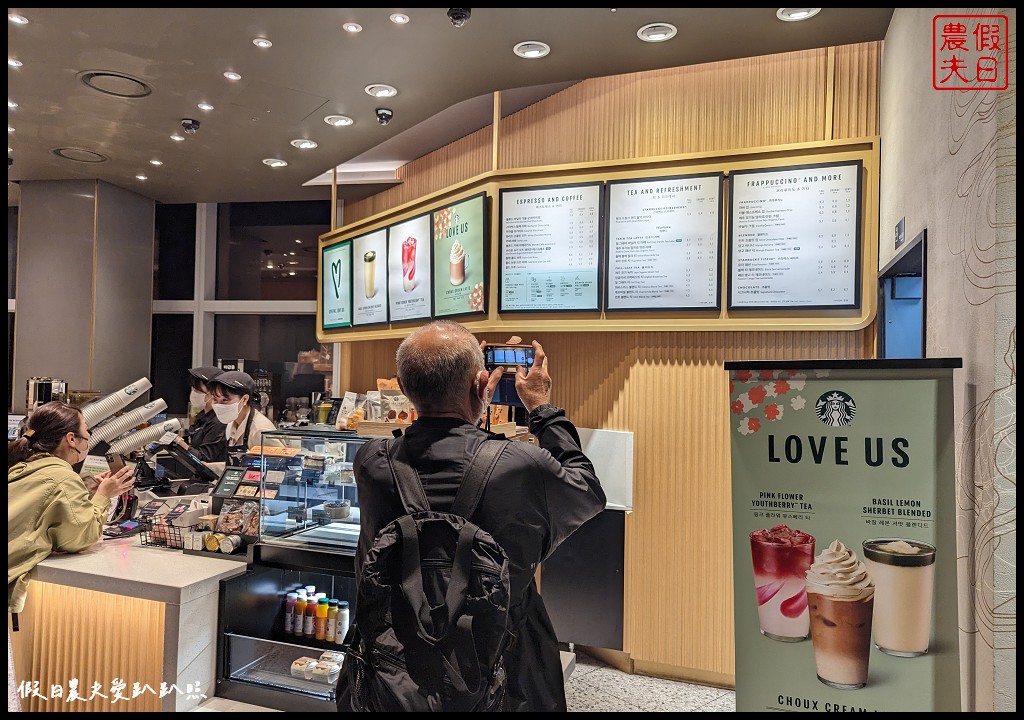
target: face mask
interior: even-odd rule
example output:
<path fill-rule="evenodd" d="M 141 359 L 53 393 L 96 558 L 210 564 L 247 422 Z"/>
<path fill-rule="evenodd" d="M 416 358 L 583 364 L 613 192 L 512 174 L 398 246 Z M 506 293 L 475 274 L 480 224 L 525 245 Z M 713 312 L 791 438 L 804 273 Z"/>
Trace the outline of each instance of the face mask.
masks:
<path fill-rule="evenodd" d="M 214 404 L 213 409 L 216 416 L 219 421 L 225 424 L 229 424 L 236 419 L 240 411 L 240 404 Z"/>
<path fill-rule="evenodd" d="M 204 408 L 206 403 L 207 394 L 196 390 L 190 390 L 189 401 L 191 406 L 197 408 Z"/>
<path fill-rule="evenodd" d="M 76 436 L 75 448 L 77 455 L 77 464 L 83 463 L 88 455 L 88 449 L 89 443 L 81 439 Z M 79 444 L 85 444 L 85 449 L 83 450 L 79 449 Z"/>

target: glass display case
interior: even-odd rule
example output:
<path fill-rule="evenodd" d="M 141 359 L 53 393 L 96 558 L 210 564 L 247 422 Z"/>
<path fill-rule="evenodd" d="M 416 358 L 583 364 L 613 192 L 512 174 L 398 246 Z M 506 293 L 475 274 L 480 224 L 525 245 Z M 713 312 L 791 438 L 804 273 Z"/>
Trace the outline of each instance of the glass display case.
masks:
<path fill-rule="evenodd" d="M 294 429 L 263 432 L 259 494 L 261 517 L 259 543 L 289 547 L 356 548 L 359 534 L 359 504 L 352 468 L 352 460 L 359 447 L 369 439 L 350 432 Z"/>

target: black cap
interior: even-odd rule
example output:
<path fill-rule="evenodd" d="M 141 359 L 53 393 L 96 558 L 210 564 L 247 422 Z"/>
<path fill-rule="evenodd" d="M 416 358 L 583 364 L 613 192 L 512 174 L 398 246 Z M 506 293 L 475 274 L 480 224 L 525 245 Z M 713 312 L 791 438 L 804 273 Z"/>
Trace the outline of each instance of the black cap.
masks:
<path fill-rule="evenodd" d="M 256 384 L 253 378 L 247 373 L 240 371 L 226 371 L 212 379 L 209 384 L 224 387 L 235 393 L 247 394 L 252 398 L 256 390 Z"/>
<path fill-rule="evenodd" d="M 222 374 L 224 372 L 220 368 L 211 366 L 201 366 L 188 369 L 189 375 L 196 380 L 206 383 Z"/>

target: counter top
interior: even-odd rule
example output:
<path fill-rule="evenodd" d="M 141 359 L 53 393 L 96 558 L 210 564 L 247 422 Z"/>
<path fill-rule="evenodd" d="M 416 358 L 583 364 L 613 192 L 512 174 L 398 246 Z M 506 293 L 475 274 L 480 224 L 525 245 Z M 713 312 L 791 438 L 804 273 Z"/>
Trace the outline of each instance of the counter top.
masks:
<path fill-rule="evenodd" d="M 178 550 L 142 545 L 140 536 L 103 540 L 86 550 L 75 554 L 54 554 L 37 565 L 32 577 L 38 581 L 180 605 L 215 592 L 220 580 L 244 573 L 247 565 L 233 560 L 185 554 Z"/>

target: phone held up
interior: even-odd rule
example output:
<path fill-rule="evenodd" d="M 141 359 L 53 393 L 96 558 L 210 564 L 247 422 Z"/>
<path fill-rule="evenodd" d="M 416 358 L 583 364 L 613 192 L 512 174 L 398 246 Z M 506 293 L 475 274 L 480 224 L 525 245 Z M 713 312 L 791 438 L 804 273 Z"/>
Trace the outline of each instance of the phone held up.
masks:
<path fill-rule="evenodd" d="M 534 365 L 535 351 L 532 345 L 487 344 L 484 347 L 485 368 L 489 371 L 503 366 L 507 372 L 515 373 L 519 366 L 529 369 Z"/>

